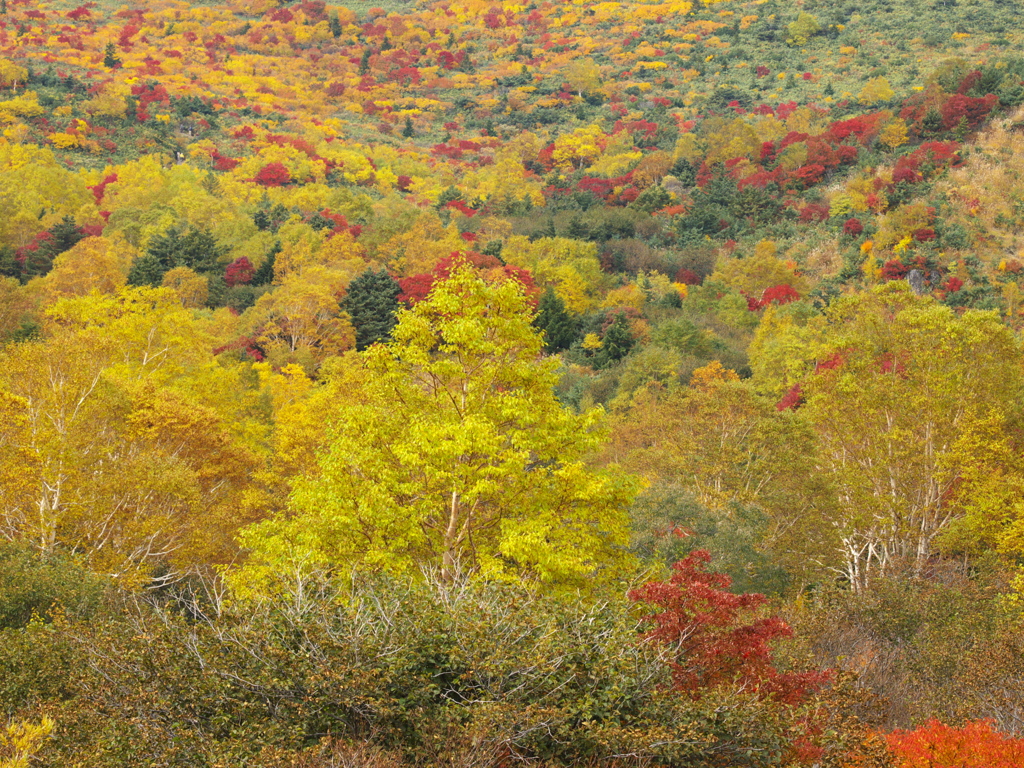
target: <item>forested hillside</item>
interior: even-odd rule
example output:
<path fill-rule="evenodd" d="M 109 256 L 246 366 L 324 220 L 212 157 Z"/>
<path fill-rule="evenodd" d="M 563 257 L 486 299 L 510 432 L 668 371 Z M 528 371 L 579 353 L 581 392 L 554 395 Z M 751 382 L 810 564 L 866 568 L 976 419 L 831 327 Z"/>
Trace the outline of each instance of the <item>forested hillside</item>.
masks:
<path fill-rule="evenodd" d="M 613 766 L 986 768 L 1024 765 L 1024 391 L 1020 331 L 1024 323 L 1024 61 L 1017 6 L 995 0 L 600 2 L 280 2 L 0 2 L 0 712 L 0 767 L 53 766 Z"/>

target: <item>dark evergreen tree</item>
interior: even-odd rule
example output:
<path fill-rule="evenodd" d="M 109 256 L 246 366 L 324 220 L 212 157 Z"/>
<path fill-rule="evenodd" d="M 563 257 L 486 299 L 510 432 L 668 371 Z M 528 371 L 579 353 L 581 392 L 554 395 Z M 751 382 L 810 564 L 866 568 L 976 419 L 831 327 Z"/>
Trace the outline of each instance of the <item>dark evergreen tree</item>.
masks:
<path fill-rule="evenodd" d="M 253 221 L 258 230 L 265 231 L 271 228 L 272 224 L 269 216 L 267 212 L 263 210 L 258 210 L 253 216 Z"/>
<path fill-rule="evenodd" d="M 337 13 L 330 13 L 329 20 L 329 28 L 334 38 L 338 38 L 342 35 L 343 29 Z"/>
<path fill-rule="evenodd" d="M 396 314 L 399 308 L 398 296 L 401 290 L 397 282 L 382 268 L 378 273 L 370 269 L 355 278 L 349 286 L 347 294 L 341 302 L 341 306 L 349 315 L 356 334 L 356 347 L 360 352 L 375 343 L 388 340 L 397 321 Z"/>
<path fill-rule="evenodd" d="M 370 60 L 372 53 L 372 49 L 368 47 L 363 51 L 360 62 L 358 72 L 361 75 L 368 74 L 370 67 Z"/>
<path fill-rule="evenodd" d="M 55 257 L 71 248 L 85 237 L 84 233 L 75 223 L 72 217 L 66 216 L 48 231 L 48 237 L 37 239 L 37 247 L 24 250 L 24 259 L 21 265 L 21 276 L 23 281 L 48 274 L 52 267 Z"/>
<path fill-rule="evenodd" d="M 115 43 L 111 42 L 106 45 L 103 62 L 104 66 L 109 69 L 113 69 L 119 67 L 122 62 L 116 54 L 116 48 Z"/>
<path fill-rule="evenodd" d="M 415 131 L 411 119 L 411 117 L 407 115 L 406 117 L 404 126 L 402 132 L 402 136 L 405 138 L 411 138 L 415 136 Z"/>
<path fill-rule="evenodd" d="M 14 249 L 8 245 L 0 246 L 0 276 L 18 278 L 21 274 L 21 265 L 16 259 L 16 253 Z"/>
<path fill-rule="evenodd" d="M 167 270 L 158 257 L 150 253 L 144 253 L 134 260 L 129 271 L 127 279 L 128 284 L 134 286 L 145 286 L 156 287 L 160 285 L 164 275 Z"/>
<path fill-rule="evenodd" d="M 172 226 L 168 231 L 152 240 L 147 250 L 149 254 L 155 256 L 166 271 L 175 267 L 187 267 L 197 272 L 220 272 L 219 258 L 227 253 L 227 249 L 219 245 L 208 230 L 197 228 L 191 228 L 184 233 L 178 226 Z"/>
<path fill-rule="evenodd" d="M 274 266 L 277 254 L 281 252 L 281 245 L 278 240 L 274 245 L 250 281 L 250 285 L 256 286 L 261 285 L 268 285 L 273 282 L 274 276 Z"/>
<path fill-rule="evenodd" d="M 230 291 L 222 274 L 212 274 L 207 277 L 208 296 L 207 297 L 207 307 L 214 308 L 225 306 Z"/>
<path fill-rule="evenodd" d="M 602 340 L 602 345 L 594 357 L 594 368 L 606 368 L 624 358 L 633 348 L 635 341 L 631 335 L 625 314 L 619 313 L 612 324 L 607 329 Z"/>
<path fill-rule="evenodd" d="M 575 340 L 578 332 L 578 324 L 575 318 L 567 311 L 563 300 L 549 286 L 540 299 L 538 305 L 538 311 L 533 323 L 536 328 L 544 333 L 545 350 L 550 353 L 556 353 L 569 348 Z"/>

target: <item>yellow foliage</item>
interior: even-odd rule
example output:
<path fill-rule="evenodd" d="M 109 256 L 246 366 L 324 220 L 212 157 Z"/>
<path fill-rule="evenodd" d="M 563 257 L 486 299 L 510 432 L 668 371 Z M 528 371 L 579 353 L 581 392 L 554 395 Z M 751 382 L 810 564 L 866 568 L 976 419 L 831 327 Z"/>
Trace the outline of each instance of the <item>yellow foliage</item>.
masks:
<path fill-rule="evenodd" d="M 879 135 L 879 141 L 890 149 L 894 149 L 907 143 L 908 139 L 908 128 L 904 120 L 897 117 L 886 124 Z"/>
<path fill-rule="evenodd" d="M 55 726 L 54 721 L 48 717 L 43 717 L 39 724 L 23 722 L 15 722 L 8 725 L 0 731 L 0 768 L 29 768 L 30 760 L 41 748 L 43 743 L 51 734 Z"/>
<path fill-rule="evenodd" d="M 601 305 L 604 308 L 631 307 L 638 310 L 642 309 L 645 302 L 645 297 L 643 293 L 636 284 L 630 284 L 619 288 L 609 291 Z"/>
<path fill-rule="evenodd" d="M 635 149 L 632 137 L 628 131 L 619 131 L 608 138 L 604 151 L 588 169 L 591 174 L 608 178 L 614 178 L 624 175 L 642 159 L 643 155 L 640 151 Z"/>
<path fill-rule="evenodd" d="M 130 95 L 130 87 L 122 83 L 107 82 L 94 97 L 83 104 L 83 108 L 91 115 L 97 117 L 106 117 L 118 119 L 125 117 L 127 106 L 126 98 Z"/>
<path fill-rule="evenodd" d="M 10 100 L 0 101 L 0 123 L 11 123 L 23 118 L 37 117 L 45 113 L 45 109 L 39 104 L 37 94 L 32 91 L 27 91 Z"/>
<path fill-rule="evenodd" d="M 40 282 L 46 294 L 53 300 L 62 296 L 83 296 L 93 291 L 104 293 L 115 293 L 126 284 L 127 271 L 138 253 L 119 233 L 111 237 L 89 237 L 80 241 L 70 249 L 58 255 L 54 260 L 52 269 Z"/>
<path fill-rule="evenodd" d="M 735 371 L 726 368 L 717 360 L 713 360 L 707 365 L 695 370 L 691 377 L 690 386 L 695 389 L 708 391 L 723 383 L 739 381 L 739 376 Z"/>
<path fill-rule="evenodd" d="M 183 308 L 199 308 L 205 306 L 208 299 L 208 281 L 203 277 L 187 267 L 174 267 L 165 274 L 162 281 L 162 287 L 171 288 L 177 295 Z"/>
<path fill-rule="evenodd" d="M 896 95 L 885 76 L 879 76 L 868 81 L 858 95 L 858 101 L 861 105 L 868 106 L 891 100 Z"/>
<path fill-rule="evenodd" d="M 720 265 L 712 277 L 752 297 L 759 298 L 765 289 L 779 285 L 788 284 L 802 295 L 808 291 L 807 280 L 796 272 L 792 263 L 780 260 L 774 253 L 774 244 L 769 241 L 762 241 L 754 255 L 743 259 L 731 259 Z"/>
<path fill-rule="evenodd" d="M 560 136 L 555 142 L 552 158 L 556 165 L 565 170 L 570 170 L 584 167 L 594 161 L 605 150 L 606 140 L 603 130 L 595 125 L 575 129 L 572 133 Z"/>
<path fill-rule="evenodd" d="M 452 252 L 465 250 L 466 244 L 454 225 L 445 228 L 434 212 L 423 212 L 414 222 L 410 229 L 391 238 L 377 249 L 378 258 L 398 275 L 405 277 L 430 271 L 442 259 L 449 256 Z"/>
<path fill-rule="evenodd" d="M 9 87 L 16 88 L 20 83 L 24 83 L 27 79 L 28 73 L 27 69 L 16 64 L 7 59 L 0 58 L 0 87 Z"/>
<path fill-rule="evenodd" d="M 512 236 L 506 242 L 501 256 L 507 263 L 529 269 L 540 287 L 552 286 L 571 312 L 583 313 L 597 306 L 601 296 L 601 288 L 606 279 L 600 267 L 596 244 L 563 238 L 540 238 L 531 242 L 526 236 Z"/>

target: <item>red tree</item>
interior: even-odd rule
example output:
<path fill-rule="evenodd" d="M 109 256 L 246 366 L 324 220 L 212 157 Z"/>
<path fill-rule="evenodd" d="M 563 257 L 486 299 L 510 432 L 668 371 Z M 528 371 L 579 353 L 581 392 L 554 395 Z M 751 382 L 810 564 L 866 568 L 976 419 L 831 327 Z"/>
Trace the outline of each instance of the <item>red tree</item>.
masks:
<path fill-rule="evenodd" d="M 282 186 L 288 184 L 292 181 L 289 171 L 281 162 L 274 162 L 263 167 L 255 176 L 254 181 L 264 186 L 273 187 Z"/>
<path fill-rule="evenodd" d="M 672 647 L 674 658 L 670 661 L 675 689 L 697 697 L 706 688 L 722 684 L 735 684 L 763 695 L 772 696 L 784 704 L 795 705 L 827 681 L 828 672 L 782 673 L 772 666 L 771 640 L 792 636 L 791 628 L 778 617 L 752 618 L 752 614 L 767 602 L 761 594 L 734 594 L 727 591 L 732 579 L 724 574 L 705 571 L 712 556 L 705 550 L 697 550 L 672 566 L 673 573 L 668 582 L 651 582 L 629 593 L 632 600 L 649 604 L 656 608 L 645 620 L 653 626 L 645 637 Z"/>
<path fill-rule="evenodd" d="M 230 288 L 236 285 L 249 284 L 255 274 L 255 269 L 247 257 L 242 256 L 228 265 L 225 271 L 225 282 Z"/>

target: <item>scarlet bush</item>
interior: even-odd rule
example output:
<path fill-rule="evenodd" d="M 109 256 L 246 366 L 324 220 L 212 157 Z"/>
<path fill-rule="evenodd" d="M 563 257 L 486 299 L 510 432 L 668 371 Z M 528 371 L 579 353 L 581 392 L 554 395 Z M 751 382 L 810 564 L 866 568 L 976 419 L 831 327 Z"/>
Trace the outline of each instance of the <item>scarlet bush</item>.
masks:
<path fill-rule="evenodd" d="M 254 179 L 257 183 L 264 186 L 273 187 L 283 186 L 292 182 L 288 169 L 280 162 L 274 162 L 263 167 L 256 175 Z"/>
<path fill-rule="evenodd" d="M 728 575 L 705 570 L 712 557 L 707 550 L 696 550 L 672 566 L 673 573 L 668 582 L 651 582 L 629 593 L 630 599 L 649 604 L 657 609 L 645 618 L 653 626 L 645 637 L 672 648 L 671 670 L 675 689 L 698 698 L 711 687 L 723 684 L 736 684 L 789 705 L 797 704 L 828 680 L 828 672 L 779 672 L 772 664 L 771 641 L 793 635 L 790 627 L 777 616 L 747 619 L 767 602 L 763 595 L 752 593 L 737 595 L 727 591 L 732 581 Z"/>
<path fill-rule="evenodd" d="M 933 719 L 913 731 L 896 730 L 887 736 L 888 746 L 896 757 L 898 768 L 1020 768 L 1024 763 L 1024 739 L 1012 738 L 994 730 L 991 721 L 972 721 L 959 728 L 951 727 Z"/>
<path fill-rule="evenodd" d="M 843 230 L 846 235 L 856 236 L 862 234 L 864 227 L 860 220 L 856 218 L 850 218 L 844 223 Z"/>

